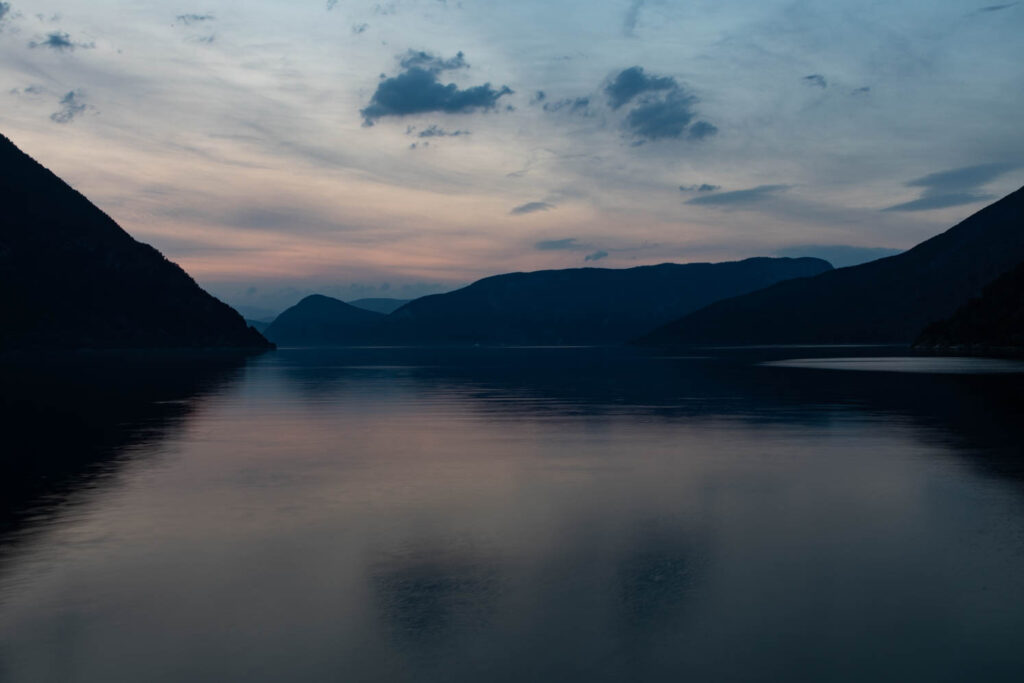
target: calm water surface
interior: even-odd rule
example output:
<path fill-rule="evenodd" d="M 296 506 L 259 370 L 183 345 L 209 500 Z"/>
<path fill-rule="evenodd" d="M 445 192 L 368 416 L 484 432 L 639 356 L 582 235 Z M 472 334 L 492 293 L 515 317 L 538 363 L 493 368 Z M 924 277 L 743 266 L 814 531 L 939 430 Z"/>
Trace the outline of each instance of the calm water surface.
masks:
<path fill-rule="evenodd" d="M 878 348 L 862 351 L 873 361 L 854 373 L 816 361 L 776 367 L 772 361 L 842 355 L 847 367 L 857 351 L 782 349 L 667 357 L 609 349 L 394 350 L 282 350 L 243 362 L 186 363 L 86 357 L 11 376 L 4 420 L 9 445 L 0 542 L 0 679 L 3 683 L 286 681 L 1019 681 L 1024 667 L 1024 394 L 1020 370 L 942 372 L 942 361 L 909 361 L 901 374 Z"/>

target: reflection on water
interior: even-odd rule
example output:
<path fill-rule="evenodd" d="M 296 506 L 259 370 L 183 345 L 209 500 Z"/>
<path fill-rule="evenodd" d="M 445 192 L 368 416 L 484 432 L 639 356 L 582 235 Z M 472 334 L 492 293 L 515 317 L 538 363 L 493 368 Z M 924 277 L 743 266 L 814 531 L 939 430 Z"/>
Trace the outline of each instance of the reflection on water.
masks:
<path fill-rule="evenodd" d="M 895 356 L 891 357 L 814 358 L 803 358 L 772 361 L 766 364 L 779 367 L 818 369 L 943 374 L 963 374 L 967 375 L 990 374 L 1024 373 L 1024 361 L 989 358 L 961 357 L 930 357 L 926 356 L 908 357 Z"/>
<path fill-rule="evenodd" d="M 637 351 L 601 349 L 348 349 L 279 351 L 247 362 L 67 363 L 37 381 L 38 369 L 22 374 L 5 407 L 19 458 L 7 457 L 6 535 L 0 545 L 0 681 L 194 681 L 851 680 L 1017 680 L 1024 654 L 1024 507 L 1022 389 L 1015 374 L 816 372 L 772 362 L 816 353 L 805 349 L 718 350 L 710 355 L 664 358 Z M 875 347 L 851 363 L 890 365 Z"/>

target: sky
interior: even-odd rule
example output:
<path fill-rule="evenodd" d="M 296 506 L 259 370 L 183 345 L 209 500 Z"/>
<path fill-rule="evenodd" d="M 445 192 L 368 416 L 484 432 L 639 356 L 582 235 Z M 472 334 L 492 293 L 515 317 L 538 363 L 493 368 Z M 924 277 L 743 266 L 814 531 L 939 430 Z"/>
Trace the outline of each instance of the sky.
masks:
<path fill-rule="evenodd" d="M 588 266 L 623 267 L 666 262 L 722 261 L 753 256 L 821 256 L 840 266 L 892 254 L 928 238 L 1024 184 L 1024 51 L 1024 4 L 938 0 L 872 1 L 472 0 L 160 0 L 0 1 L 0 132 L 82 192 L 139 240 L 153 244 L 216 296 L 247 310 L 277 312 L 312 291 L 343 298 L 420 296 L 501 272 Z"/>

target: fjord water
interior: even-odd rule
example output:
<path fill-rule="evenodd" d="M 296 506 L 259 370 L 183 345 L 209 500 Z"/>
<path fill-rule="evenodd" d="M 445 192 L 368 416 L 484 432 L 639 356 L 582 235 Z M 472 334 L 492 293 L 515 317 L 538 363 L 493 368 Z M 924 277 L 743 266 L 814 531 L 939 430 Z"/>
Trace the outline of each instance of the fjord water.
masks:
<path fill-rule="evenodd" d="M 632 349 L 282 350 L 245 361 L 140 369 L 146 362 L 87 358 L 60 370 L 78 383 L 29 379 L 20 387 L 49 396 L 45 407 L 8 415 L 15 450 L 36 463 L 13 468 L 25 479 L 6 482 L 0 545 L 0 680 L 7 682 L 343 681 L 795 681 L 1018 680 L 1024 661 L 1024 376 L 1013 362 L 984 373 L 957 363 L 907 361 L 908 373 L 882 349 L 717 351 L 671 357 Z M 811 356 L 871 356 L 859 371 L 837 370 Z M 763 363 L 798 358 L 794 367 Z"/>

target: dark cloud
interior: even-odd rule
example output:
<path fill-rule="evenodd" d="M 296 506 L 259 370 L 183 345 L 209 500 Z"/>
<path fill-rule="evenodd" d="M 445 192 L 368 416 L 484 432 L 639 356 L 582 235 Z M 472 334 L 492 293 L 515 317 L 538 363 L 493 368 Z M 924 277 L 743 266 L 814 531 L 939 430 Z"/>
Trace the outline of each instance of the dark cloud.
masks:
<path fill-rule="evenodd" d="M 683 192 L 713 192 L 719 190 L 721 186 L 704 183 L 687 186 L 679 186 L 679 190 Z"/>
<path fill-rule="evenodd" d="M 0 2 L 0 25 L 10 16 L 11 6 L 9 2 Z"/>
<path fill-rule="evenodd" d="M 803 81 L 805 84 L 824 89 L 828 87 L 827 79 L 822 74 L 812 74 L 803 77 Z"/>
<path fill-rule="evenodd" d="M 387 116 L 402 116 L 431 112 L 454 113 L 464 113 L 495 108 L 500 97 L 514 92 L 506 86 L 496 89 L 488 83 L 463 89 L 452 83 L 442 84 L 438 79 L 439 72 L 446 70 L 462 68 L 467 65 L 461 52 L 452 59 L 442 60 L 426 53 L 409 51 L 400 61 L 407 71 L 389 78 L 383 76 L 368 106 L 361 111 L 365 125 L 372 126 L 377 119 Z"/>
<path fill-rule="evenodd" d="M 686 201 L 687 204 L 701 205 L 728 206 L 752 204 L 765 200 L 789 188 L 789 185 L 762 185 L 752 188 L 719 193 L 695 197 Z"/>
<path fill-rule="evenodd" d="M 78 116 L 86 111 L 87 105 L 82 101 L 82 97 L 80 93 L 76 91 L 68 91 L 60 101 L 60 108 L 55 112 L 51 114 L 50 118 L 54 123 L 65 124 L 72 122 Z"/>
<path fill-rule="evenodd" d="M 469 66 L 464 57 L 464 53 L 460 51 L 454 57 L 447 60 L 423 51 L 410 50 L 400 58 L 400 66 L 404 69 L 408 70 L 416 68 L 436 73 L 444 71 L 461 69 Z"/>
<path fill-rule="evenodd" d="M 553 209 L 554 205 L 547 202 L 539 201 L 527 203 L 517 206 L 510 210 L 510 215 L 521 215 Z"/>
<path fill-rule="evenodd" d="M 351 29 L 352 33 L 356 35 L 364 33 L 370 26 L 366 23 L 359 24 L 354 24 Z"/>
<path fill-rule="evenodd" d="M 574 98 L 567 98 L 562 100 L 551 102 L 546 102 L 543 106 L 544 111 L 549 112 L 555 112 L 565 110 L 569 113 L 574 114 L 585 114 L 589 112 L 590 101 L 590 97 L 578 97 Z"/>
<path fill-rule="evenodd" d="M 545 101 L 547 97 L 546 93 L 542 90 L 537 90 L 534 96 L 531 100 L 531 104 L 539 103 Z"/>
<path fill-rule="evenodd" d="M 564 238 L 555 240 L 545 240 L 539 241 L 534 244 L 535 249 L 544 251 L 557 250 L 576 250 L 587 247 L 578 243 L 576 238 Z"/>
<path fill-rule="evenodd" d="M 868 94 L 871 90 L 871 86 L 865 86 L 854 89 L 851 94 L 855 95 Z"/>
<path fill-rule="evenodd" d="M 623 70 L 612 79 L 605 87 L 604 91 L 607 96 L 611 107 L 617 109 L 628 103 L 638 96 L 646 92 L 672 90 L 677 89 L 678 85 L 674 78 L 670 77 L 647 76 L 641 66 L 635 66 Z"/>
<path fill-rule="evenodd" d="M 326 3 L 326 7 L 327 11 L 331 11 L 332 10 L 337 6 L 338 2 L 338 0 L 327 0 Z"/>
<path fill-rule="evenodd" d="M 700 100 L 672 77 L 646 74 L 641 66 L 635 66 L 623 70 L 613 77 L 603 89 L 611 109 L 617 110 L 629 104 L 633 107 L 627 114 L 623 122 L 624 128 L 641 142 L 657 140 L 687 138 L 691 140 L 700 140 L 711 136 L 718 132 L 717 127 L 706 121 L 693 122 L 696 117 L 695 106 Z"/>
<path fill-rule="evenodd" d="M 632 0 L 623 21 L 623 28 L 626 35 L 633 35 L 639 19 L 640 12 L 645 3 L 645 0 Z"/>
<path fill-rule="evenodd" d="M 901 253 L 903 250 L 879 247 L 864 247 L 845 245 L 797 245 L 783 248 L 774 252 L 774 256 L 789 257 L 814 257 L 824 259 L 837 268 L 856 265 Z"/>
<path fill-rule="evenodd" d="M 930 174 L 906 183 L 906 187 L 923 188 L 921 196 L 917 199 L 887 207 L 884 211 L 921 211 L 938 209 L 970 204 L 993 199 L 993 195 L 979 191 L 981 187 L 1006 173 L 1019 167 L 1020 164 L 999 162 L 958 168 Z"/>
<path fill-rule="evenodd" d="M 176 21 L 181 24 L 188 26 L 191 25 L 215 20 L 214 15 L 208 13 L 206 14 L 201 14 L 192 13 L 188 14 L 181 14 L 176 17 Z"/>
<path fill-rule="evenodd" d="M 594 261 L 598 261 L 608 257 L 609 255 L 607 251 L 601 250 L 597 250 L 585 256 L 584 261 L 587 262 Z"/>
<path fill-rule="evenodd" d="M 625 127 L 636 136 L 649 140 L 653 140 L 682 137 L 695 115 L 693 108 L 698 99 L 680 89 L 672 92 L 669 96 L 662 99 L 651 100 L 639 105 L 630 111 L 625 120 Z"/>
<path fill-rule="evenodd" d="M 718 133 L 718 128 L 706 121 L 697 121 L 688 129 L 687 138 L 690 140 L 701 140 L 714 135 Z"/>
<path fill-rule="evenodd" d="M 56 31 L 49 34 L 43 39 L 39 41 L 31 41 L 28 47 L 33 48 L 45 47 L 60 51 L 72 51 L 77 48 L 90 49 L 95 47 L 95 43 L 77 43 L 73 41 L 68 33 Z"/>

